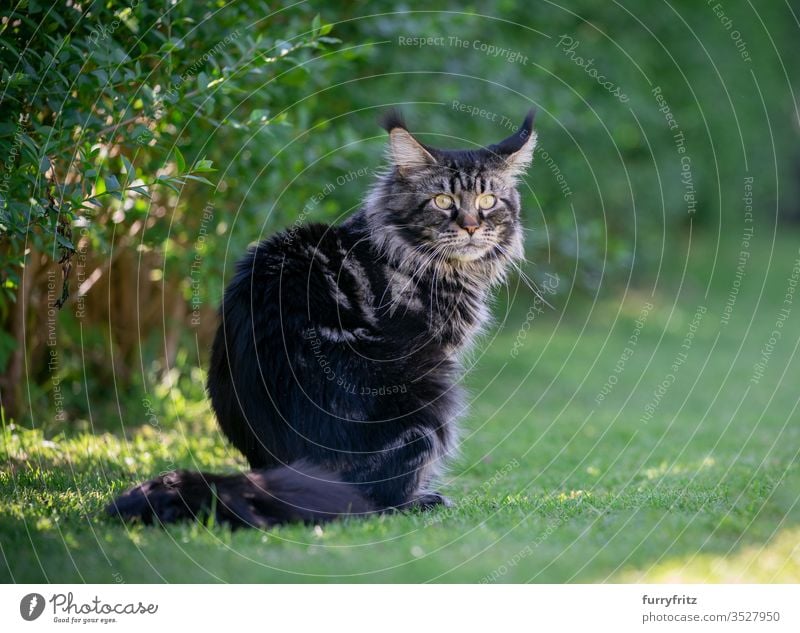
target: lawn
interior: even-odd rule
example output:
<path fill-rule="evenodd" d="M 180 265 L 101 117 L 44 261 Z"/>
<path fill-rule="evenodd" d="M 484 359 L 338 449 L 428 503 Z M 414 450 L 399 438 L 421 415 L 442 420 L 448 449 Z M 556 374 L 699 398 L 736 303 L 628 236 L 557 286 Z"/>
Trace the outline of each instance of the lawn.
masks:
<path fill-rule="evenodd" d="M 606 291 L 595 300 L 563 292 L 552 299 L 555 309 L 538 312 L 540 305 L 520 289 L 517 301 L 498 300 L 498 323 L 470 360 L 475 365 L 466 378 L 472 394 L 460 457 L 454 462 L 443 487 L 455 506 L 429 514 L 394 515 L 332 524 L 234 532 L 212 525 L 185 525 L 159 529 L 120 525 L 104 518 L 99 510 L 111 497 L 133 483 L 169 467 L 235 470 L 244 463 L 217 433 L 205 402 L 182 403 L 181 423 L 159 424 L 141 412 L 141 424 L 121 430 L 49 434 L 4 423 L 0 480 L 0 580 L 23 582 L 451 582 L 800 581 L 800 429 L 797 346 L 800 341 L 800 304 L 784 303 L 800 241 L 795 236 L 764 236 L 750 243 L 743 276 L 736 278 L 740 245 L 734 235 L 717 250 L 714 235 L 672 243 L 660 270 L 637 271 L 635 283 Z M 563 273 L 559 290 L 567 291 L 569 274 Z M 768 346 L 772 331 L 779 331 L 777 345 Z"/>

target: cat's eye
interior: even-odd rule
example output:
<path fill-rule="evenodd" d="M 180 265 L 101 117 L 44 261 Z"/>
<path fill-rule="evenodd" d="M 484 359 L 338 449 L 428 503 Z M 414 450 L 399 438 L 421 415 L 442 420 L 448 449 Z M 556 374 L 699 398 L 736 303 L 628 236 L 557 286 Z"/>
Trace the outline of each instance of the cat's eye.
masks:
<path fill-rule="evenodd" d="M 487 210 L 492 208 L 496 204 L 496 199 L 494 195 L 490 194 L 485 194 L 478 197 L 477 203 L 479 208 L 483 210 Z"/>
<path fill-rule="evenodd" d="M 449 210 L 453 205 L 453 199 L 449 196 L 444 194 L 440 194 L 434 197 L 434 202 L 437 207 L 443 210 Z"/>

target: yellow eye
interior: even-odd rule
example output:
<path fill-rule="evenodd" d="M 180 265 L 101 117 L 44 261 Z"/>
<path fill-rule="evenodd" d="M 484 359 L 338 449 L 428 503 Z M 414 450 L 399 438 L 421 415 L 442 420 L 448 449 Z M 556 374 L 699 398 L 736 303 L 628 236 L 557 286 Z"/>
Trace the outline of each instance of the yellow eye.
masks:
<path fill-rule="evenodd" d="M 478 207 L 483 210 L 487 210 L 493 207 L 496 203 L 496 199 L 494 195 L 490 194 L 485 194 L 478 197 Z"/>
<path fill-rule="evenodd" d="M 444 210 L 450 209 L 453 205 L 453 199 L 449 196 L 444 194 L 440 194 L 434 197 L 434 202 L 437 207 Z"/>

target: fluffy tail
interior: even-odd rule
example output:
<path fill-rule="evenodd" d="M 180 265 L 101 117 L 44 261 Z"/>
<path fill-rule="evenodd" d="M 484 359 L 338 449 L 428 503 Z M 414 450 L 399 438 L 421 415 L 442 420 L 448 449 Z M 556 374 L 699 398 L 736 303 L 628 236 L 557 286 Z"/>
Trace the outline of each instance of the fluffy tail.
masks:
<path fill-rule="evenodd" d="M 236 527 L 250 527 L 265 528 L 279 524 L 295 522 L 313 523 L 329 521 L 346 515 L 363 514 L 374 511 L 372 505 L 350 484 L 342 482 L 337 476 L 312 465 L 300 463 L 288 466 L 249 472 L 235 475 L 217 475 L 186 471 L 175 471 L 141 484 L 123 494 L 106 507 L 108 514 L 127 520 L 140 520 L 147 524 L 203 519 L 213 515 L 216 522 Z"/>

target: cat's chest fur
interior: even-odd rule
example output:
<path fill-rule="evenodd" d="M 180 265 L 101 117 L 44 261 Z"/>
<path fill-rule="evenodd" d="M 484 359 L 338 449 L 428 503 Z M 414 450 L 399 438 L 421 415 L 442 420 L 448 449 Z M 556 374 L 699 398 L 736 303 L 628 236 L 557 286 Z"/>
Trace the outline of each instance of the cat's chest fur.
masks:
<path fill-rule="evenodd" d="M 490 320 L 490 314 L 486 306 L 487 291 L 477 286 L 466 276 L 452 270 L 446 271 L 434 267 L 427 269 L 421 267 L 417 269 L 400 268 L 390 263 L 384 263 L 385 294 L 388 298 L 388 303 L 379 307 L 378 312 L 384 311 L 387 319 L 394 320 L 413 328 L 413 323 L 420 323 L 430 344 L 439 345 L 448 352 L 458 351 L 472 342 L 479 331 Z"/>
<path fill-rule="evenodd" d="M 490 320 L 490 313 L 487 307 L 488 291 L 485 283 L 477 283 L 476 273 L 427 264 L 425 257 L 411 257 L 399 263 L 381 255 L 366 239 L 350 249 L 346 245 L 350 237 L 346 235 L 342 238 L 341 258 L 334 263 L 339 270 L 330 270 L 331 258 L 318 258 L 319 264 L 328 269 L 322 273 L 331 281 L 336 280 L 336 287 L 330 292 L 340 314 L 344 306 L 361 315 L 361 326 L 354 329 L 341 328 L 341 337 L 354 340 L 376 339 L 391 346 L 422 345 L 428 348 L 438 348 L 447 355 L 459 352 L 472 343 L 478 333 Z"/>

